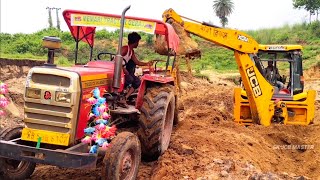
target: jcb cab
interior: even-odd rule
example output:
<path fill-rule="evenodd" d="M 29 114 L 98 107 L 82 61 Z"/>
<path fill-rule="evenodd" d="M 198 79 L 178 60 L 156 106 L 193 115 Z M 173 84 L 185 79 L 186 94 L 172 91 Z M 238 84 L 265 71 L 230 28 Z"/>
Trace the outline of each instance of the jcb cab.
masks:
<path fill-rule="evenodd" d="M 302 62 L 302 46 L 298 45 L 259 45 L 259 50 L 255 57 L 254 55 L 252 58 L 259 72 L 267 79 L 274 89 L 274 93 L 269 106 L 274 106 L 274 112 L 271 118 L 272 120 L 267 125 L 271 123 L 293 124 L 300 125 L 307 125 L 311 123 L 314 117 L 315 91 L 313 90 L 304 91 L 304 82 Z M 242 124 L 252 124 L 250 109 L 246 91 L 241 88 L 236 88 L 234 92 L 234 113 L 235 121 Z M 262 88 L 262 90 L 257 90 L 256 93 L 262 93 L 264 87 L 259 85 L 257 80 L 250 80 L 252 86 Z"/>

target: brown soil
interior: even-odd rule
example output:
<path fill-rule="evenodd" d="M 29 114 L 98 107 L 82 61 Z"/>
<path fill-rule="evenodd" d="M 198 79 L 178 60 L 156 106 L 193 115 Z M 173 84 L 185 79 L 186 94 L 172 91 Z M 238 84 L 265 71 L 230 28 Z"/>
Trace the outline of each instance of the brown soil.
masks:
<path fill-rule="evenodd" d="M 178 55 L 184 55 L 191 56 L 200 55 L 201 53 L 197 43 L 191 38 L 190 33 L 186 32 L 184 28 L 178 23 L 173 21 L 169 21 L 169 23 L 170 23 L 177 34 L 180 40 L 179 46 L 176 53 Z M 157 53 L 162 55 L 166 55 L 168 54 L 167 50 L 168 51 L 167 43 L 164 35 L 157 35 L 156 38 L 154 45 L 154 48 Z"/>
<path fill-rule="evenodd" d="M 180 121 L 174 130 L 169 148 L 158 161 L 148 163 L 142 162 L 137 179 L 246 179 L 250 177 L 258 179 L 263 177 L 279 179 L 292 179 L 302 176 L 314 179 L 320 179 L 320 156 L 320 101 L 316 102 L 316 117 L 313 124 L 308 126 L 296 126 L 274 125 L 267 127 L 256 125 L 246 127 L 238 125 L 233 122 L 233 91 L 234 85 L 229 81 L 221 79 L 210 82 L 200 79 L 182 77 L 182 92 L 179 103 L 180 115 Z M 19 112 L 17 116 L 11 115 L 1 120 L 1 126 L 11 126 L 16 123 L 22 123 L 18 118 L 23 118 L 23 90 L 25 73 L 20 75 L 20 67 L 10 69 L 10 78 L 4 79 L 10 89 L 9 95 Z M 66 169 L 44 165 L 39 165 L 30 179 L 97 179 L 101 173 L 101 168 L 90 170 L 80 170 Z M 310 145 L 307 150 L 292 148 L 283 149 L 285 145 Z M 315 71 L 313 76 L 320 76 L 319 71 Z M 313 83 L 307 79 L 306 83 Z M 0 66 L 1 73 L 4 67 Z M 314 87 L 319 89 L 320 85 Z"/>
<path fill-rule="evenodd" d="M 305 72 L 304 73 L 306 83 L 305 88 L 308 89 L 313 89 L 317 91 L 317 100 L 320 101 L 320 63 L 318 63 L 318 65 L 312 67 Z M 319 57 L 320 59 L 320 56 Z"/>
<path fill-rule="evenodd" d="M 306 78 L 310 79 L 314 79 L 318 78 L 319 80 L 320 76 L 320 72 L 319 74 L 320 70 L 320 63 L 318 63 L 318 64 L 312 67 L 306 71 L 304 72 L 304 76 L 306 76 Z M 320 56 L 319 57 L 320 59 Z"/>

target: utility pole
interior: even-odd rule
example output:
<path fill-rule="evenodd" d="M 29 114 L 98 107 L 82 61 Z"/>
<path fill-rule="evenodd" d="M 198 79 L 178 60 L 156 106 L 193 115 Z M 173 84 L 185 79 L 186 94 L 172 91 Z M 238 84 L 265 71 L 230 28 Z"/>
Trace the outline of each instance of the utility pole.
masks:
<path fill-rule="evenodd" d="M 49 17 L 48 18 L 49 28 L 52 28 L 53 24 L 52 26 L 52 20 L 51 11 L 53 8 L 48 7 L 45 9 L 48 9 L 48 15 Z"/>
<path fill-rule="evenodd" d="M 60 23 L 58 13 L 59 10 L 61 10 L 61 8 L 57 8 L 53 7 L 52 9 L 56 9 L 56 13 L 57 23 L 57 29 L 60 30 L 61 30 L 60 27 Z"/>

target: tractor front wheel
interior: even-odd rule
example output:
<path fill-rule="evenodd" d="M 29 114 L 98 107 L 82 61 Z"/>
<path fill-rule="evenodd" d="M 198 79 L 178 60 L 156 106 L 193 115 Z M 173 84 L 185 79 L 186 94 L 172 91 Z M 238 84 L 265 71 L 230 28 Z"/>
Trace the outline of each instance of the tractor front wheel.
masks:
<path fill-rule="evenodd" d="M 137 175 L 141 158 L 141 148 L 139 140 L 137 136 L 130 132 L 121 132 L 113 139 L 111 143 L 106 152 L 104 159 L 104 165 L 102 175 L 103 175 L 102 179 L 113 180 L 135 180 Z"/>
<path fill-rule="evenodd" d="M 34 171 L 36 166 L 36 164 L 31 162 L 21 161 L 4 158 L 0 158 L 0 172 L 2 172 L 4 177 L 7 179 L 23 180 L 30 177 Z M 11 128 L 7 128 L 3 129 L 0 133 L 0 139 L 3 140 L 7 141 L 19 138 L 21 137 L 22 129 L 23 129 L 22 125 L 17 127 Z"/>
<path fill-rule="evenodd" d="M 142 154 L 143 159 L 147 161 L 151 161 L 155 160 L 166 151 L 169 145 L 172 131 L 174 118 L 175 114 L 175 101 L 174 90 L 172 85 L 166 84 L 167 85 L 154 86 L 147 88 L 147 90 L 143 100 L 143 104 L 140 110 L 141 112 L 139 123 L 140 127 L 138 131 L 138 135 L 141 142 Z"/>

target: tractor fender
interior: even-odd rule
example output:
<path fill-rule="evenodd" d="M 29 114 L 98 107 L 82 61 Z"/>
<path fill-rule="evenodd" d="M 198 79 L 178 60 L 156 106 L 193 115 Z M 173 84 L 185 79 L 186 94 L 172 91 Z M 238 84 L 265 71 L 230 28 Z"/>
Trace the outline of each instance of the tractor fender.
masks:
<path fill-rule="evenodd" d="M 150 75 L 151 74 L 147 74 L 141 77 L 141 83 L 139 88 L 137 97 L 136 102 L 136 106 L 135 104 L 136 109 L 140 109 L 143 103 L 143 98 L 147 87 L 153 84 L 170 84 L 174 85 L 174 78 L 170 76 L 168 77 L 164 77 L 156 74 Z"/>

